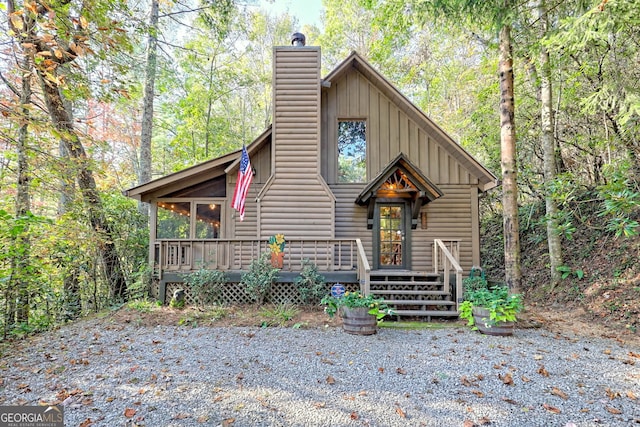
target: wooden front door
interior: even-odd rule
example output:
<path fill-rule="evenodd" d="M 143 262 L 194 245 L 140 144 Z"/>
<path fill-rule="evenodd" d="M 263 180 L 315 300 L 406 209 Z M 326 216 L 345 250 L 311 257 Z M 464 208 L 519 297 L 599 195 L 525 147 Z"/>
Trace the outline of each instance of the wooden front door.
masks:
<path fill-rule="evenodd" d="M 407 223 L 406 216 L 407 208 L 404 203 L 381 203 L 376 205 L 376 222 L 377 228 L 376 262 L 374 268 L 383 269 L 409 269 L 409 264 L 407 258 Z"/>

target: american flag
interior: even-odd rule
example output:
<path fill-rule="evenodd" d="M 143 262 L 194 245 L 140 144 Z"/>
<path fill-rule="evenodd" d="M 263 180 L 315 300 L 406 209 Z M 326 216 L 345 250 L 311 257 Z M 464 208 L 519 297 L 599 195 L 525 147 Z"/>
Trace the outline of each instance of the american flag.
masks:
<path fill-rule="evenodd" d="M 250 160 L 245 145 L 243 145 L 236 185 L 232 201 L 232 208 L 236 209 L 240 214 L 240 221 L 243 221 L 245 212 L 245 201 L 249 186 L 250 186 L 253 176 Z"/>

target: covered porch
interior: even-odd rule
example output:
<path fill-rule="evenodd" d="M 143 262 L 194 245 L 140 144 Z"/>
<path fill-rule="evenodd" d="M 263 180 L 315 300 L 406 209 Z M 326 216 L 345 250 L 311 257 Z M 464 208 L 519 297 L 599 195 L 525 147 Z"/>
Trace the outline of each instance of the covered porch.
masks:
<path fill-rule="evenodd" d="M 462 279 L 463 271 L 459 263 L 460 240 L 434 239 L 432 247 L 432 268 L 428 271 L 417 271 L 393 269 L 372 269 L 361 239 L 335 239 L 317 240 L 287 239 L 283 262 L 278 281 L 278 289 L 290 296 L 274 295 L 273 301 L 290 301 L 295 290 L 291 286 L 303 268 L 303 261 L 307 259 L 317 266 L 318 270 L 325 278 L 328 284 L 343 283 L 353 290 L 358 289 L 366 295 L 373 293 L 383 298 L 401 316 L 457 316 L 458 305 L 462 300 Z M 201 269 L 226 271 L 235 294 L 242 293 L 238 287 L 242 274 L 248 270 L 251 262 L 269 250 L 268 240 L 248 239 L 160 239 L 154 243 L 152 263 L 155 279 L 159 282 L 158 296 L 163 302 L 173 289 L 182 282 L 182 275 Z"/>

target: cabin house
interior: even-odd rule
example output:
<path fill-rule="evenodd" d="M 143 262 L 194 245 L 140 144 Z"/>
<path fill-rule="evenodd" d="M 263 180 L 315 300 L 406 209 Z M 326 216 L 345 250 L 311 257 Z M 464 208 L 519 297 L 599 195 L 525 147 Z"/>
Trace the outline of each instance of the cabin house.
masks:
<path fill-rule="evenodd" d="M 329 283 L 338 283 L 386 298 L 399 315 L 430 316 L 457 316 L 457 305 L 462 297 L 462 277 L 480 262 L 478 195 L 496 186 L 498 180 L 355 51 L 326 76 L 320 77 L 321 48 L 304 45 L 304 36 L 296 32 L 291 46 L 273 47 L 273 124 L 246 147 L 251 163 L 252 180 L 247 193 L 244 220 L 231 205 L 240 165 L 241 149 L 125 191 L 128 196 L 151 204 L 149 257 L 162 301 L 181 282 L 180 274 L 202 268 L 223 270 L 229 273 L 228 301 L 246 302 L 239 275 L 266 249 L 269 236 L 284 233 L 286 244 L 280 278 L 271 292 L 271 302 L 295 302 L 297 292 L 293 283 L 306 259 L 314 263 Z"/>

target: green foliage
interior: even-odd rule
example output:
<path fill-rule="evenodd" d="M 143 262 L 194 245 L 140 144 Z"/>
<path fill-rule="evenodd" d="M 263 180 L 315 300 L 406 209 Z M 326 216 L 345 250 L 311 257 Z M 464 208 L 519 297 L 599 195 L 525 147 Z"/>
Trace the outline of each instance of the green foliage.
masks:
<path fill-rule="evenodd" d="M 383 299 L 379 298 L 372 294 L 365 296 L 358 291 L 353 292 L 346 292 L 342 297 L 337 297 L 330 295 L 325 296 L 321 301 L 321 304 L 326 305 L 325 312 L 331 317 L 332 317 L 339 312 L 341 307 L 356 308 L 369 308 L 368 313 L 375 316 L 378 321 L 382 320 L 386 315 L 393 315 L 393 311 L 385 304 Z"/>
<path fill-rule="evenodd" d="M 184 283 L 188 285 L 191 290 L 191 294 L 195 296 L 202 308 L 207 304 L 214 303 L 221 303 L 221 299 L 222 293 L 228 281 L 228 277 L 225 272 L 217 270 L 211 270 L 203 268 L 183 276 Z"/>
<path fill-rule="evenodd" d="M 304 259 L 301 273 L 295 280 L 295 284 L 300 294 L 303 304 L 316 304 L 326 293 L 326 284 L 324 276 L 319 274 L 317 266 L 308 259 Z"/>
<path fill-rule="evenodd" d="M 604 169 L 609 179 L 607 183 L 598 187 L 598 194 L 604 199 L 603 208 L 599 214 L 599 216 L 607 218 L 607 230 L 614 233 L 616 237 L 632 237 L 638 235 L 640 224 L 633 217 L 640 215 L 640 193 L 637 189 L 637 183 L 630 178 L 630 165 L 626 162 L 616 167 L 611 167 Z"/>
<path fill-rule="evenodd" d="M 478 286 L 472 290 L 465 290 L 465 299 L 460 306 L 460 318 L 466 320 L 468 326 L 475 328 L 475 321 L 473 317 L 473 307 L 481 307 L 487 309 L 490 317 L 485 321 L 488 326 L 494 325 L 499 322 L 512 322 L 516 321 L 516 314 L 522 310 L 523 306 L 522 296 L 518 294 L 510 294 L 508 288 L 503 285 L 490 286 Z"/>
<path fill-rule="evenodd" d="M 569 276 L 573 274 L 579 280 L 581 280 L 584 276 L 584 271 L 581 269 L 572 270 L 572 268 L 568 266 L 564 265 L 557 267 L 557 269 L 561 274 L 561 278 L 564 279 L 568 278 Z"/>
<path fill-rule="evenodd" d="M 141 313 L 150 313 L 154 308 L 158 307 L 157 302 L 150 301 L 146 299 L 134 299 L 136 300 L 131 300 L 126 303 L 126 308 L 137 311 Z"/>
<path fill-rule="evenodd" d="M 259 315 L 266 319 L 262 324 L 266 326 L 283 326 L 288 321 L 292 320 L 300 311 L 298 308 L 290 304 L 280 304 L 280 305 L 269 307 L 264 306 L 260 308 Z"/>
<path fill-rule="evenodd" d="M 279 269 L 272 267 L 270 260 L 270 252 L 266 251 L 261 254 L 259 258 L 252 261 L 247 272 L 242 275 L 241 282 L 244 286 L 246 292 L 253 301 L 259 304 L 263 304 L 272 286 L 277 280 L 279 273 Z"/>
<path fill-rule="evenodd" d="M 139 268 L 139 270 L 131 275 L 133 282 L 128 285 L 128 298 L 131 300 L 137 300 L 149 298 L 152 281 L 152 270 L 148 263 L 144 263 Z"/>
<path fill-rule="evenodd" d="M 470 276 L 464 279 L 463 280 L 463 290 L 464 290 L 463 294 L 466 299 L 466 297 L 468 292 L 474 292 L 481 289 L 485 289 L 488 287 L 488 283 L 486 279 L 483 271 L 479 274 L 474 274 L 474 269 L 472 269 Z"/>
<path fill-rule="evenodd" d="M 169 306 L 172 308 L 181 309 L 185 307 L 185 299 L 183 298 L 179 299 L 174 296 L 170 301 Z"/>

